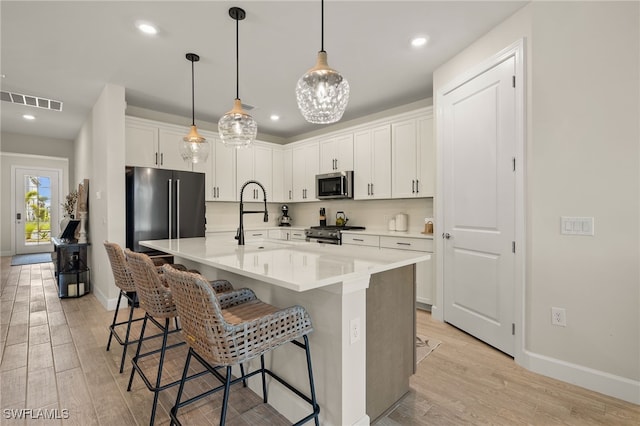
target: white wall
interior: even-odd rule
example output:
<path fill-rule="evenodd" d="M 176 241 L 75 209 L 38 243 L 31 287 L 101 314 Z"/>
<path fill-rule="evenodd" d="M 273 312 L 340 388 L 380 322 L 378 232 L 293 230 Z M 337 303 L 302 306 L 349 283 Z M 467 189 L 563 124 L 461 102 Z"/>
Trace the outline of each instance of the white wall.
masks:
<path fill-rule="evenodd" d="M 101 303 L 111 309 L 115 308 L 115 304 L 119 291 L 115 285 L 103 242 L 107 240 L 125 246 L 125 177 L 124 173 L 125 139 L 125 114 L 124 87 L 107 84 L 104 89 L 83 126 L 75 142 L 75 151 L 78 155 L 76 168 L 77 176 L 89 179 L 89 240 L 91 244 L 89 251 L 93 292 Z"/>
<path fill-rule="evenodd" d="M 640 210 L 639 93 L 640 65 L 639 2 L 533 2 L 437 70 L 434 76 L 434 92 L 475 65 L 521 38 L 526 40 L 526 179 L 525 339 L 526 357 L 517 361 L 533 370 L 640 404 Z M 560 216 L 587 216 L 595 218 L 595 237 L 560 236 Z M 549 309 L 553 306 L 566 308 L 568 327 L 551 326 Z"/>

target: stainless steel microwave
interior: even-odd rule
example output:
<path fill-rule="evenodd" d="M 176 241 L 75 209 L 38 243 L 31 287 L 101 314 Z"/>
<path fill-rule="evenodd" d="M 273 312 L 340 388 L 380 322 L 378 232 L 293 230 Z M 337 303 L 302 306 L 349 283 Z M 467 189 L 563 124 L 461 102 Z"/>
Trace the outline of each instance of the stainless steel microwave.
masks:
<path fill-rule="evenodd" d="M 341 172 L 338 172 L 316 175 L 316 198 L 321 199 L 338 199 L 353 198 L 353 171 L 345 171 Z"/>

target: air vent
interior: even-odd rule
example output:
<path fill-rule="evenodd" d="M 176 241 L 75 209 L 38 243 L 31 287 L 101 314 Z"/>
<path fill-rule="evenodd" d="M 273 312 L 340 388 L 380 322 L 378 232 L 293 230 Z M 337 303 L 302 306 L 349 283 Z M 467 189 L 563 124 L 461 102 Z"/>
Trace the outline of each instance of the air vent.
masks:
<path fill-rule="evenodd" d="M 61 111 L 63 105 L 62 101 L 52 100 L 35 96 L 3 91 L 1 93 L 1 100 L 4 101 L 22 105 L 35 107 L 57 111 Z"/>

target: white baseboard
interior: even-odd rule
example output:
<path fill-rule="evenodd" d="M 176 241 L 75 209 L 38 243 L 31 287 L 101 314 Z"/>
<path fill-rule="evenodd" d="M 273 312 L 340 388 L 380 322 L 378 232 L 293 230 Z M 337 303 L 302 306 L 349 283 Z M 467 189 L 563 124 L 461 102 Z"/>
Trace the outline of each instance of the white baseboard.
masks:
<path fill-rule="evenodd" d="M 640 381 L 633 380 L 601 371 L 531 352 L 525 351 L 526 363 L 517 362 L 524 367 L 534 372 L 597 392 L 623 400 L 635 404 L 640 404 Z"/>
<path fill-rule="evenodd" d="M 108 311 L 110 311 L 115 310 L 117 303 L 117 297 L 115 298 L 109 299 L 104 296 L 101 291 L 100 291 L 94 287 L 93 290 L 94 295 L 101 304 Z"/>

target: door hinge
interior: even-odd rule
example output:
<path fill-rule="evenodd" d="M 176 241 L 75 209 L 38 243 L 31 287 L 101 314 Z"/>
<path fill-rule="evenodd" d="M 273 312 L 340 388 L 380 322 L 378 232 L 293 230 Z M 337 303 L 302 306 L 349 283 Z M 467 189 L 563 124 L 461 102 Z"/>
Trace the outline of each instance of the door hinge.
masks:
<path fill-rule="evenodd" d="M 515 323 L 512 323 L 512 335 L 515 335 Z"/>
<path fill-rule="evenodd" d="M 512 87 L 515 88 L 516 86 L 516 77 L 514 74 L 512 77 Z"/>
<path fill-rule="evenodd" d="M 512 252 L 515 253 L 516 251 L 516 242 L 514 241 L 512 241 Z"/>
<path fill-rule="evenodd" d="M 514 157 L 512 157 L 512 162 L 513 170 L 515 173 L 516 169 L 516 158 Z"/>

